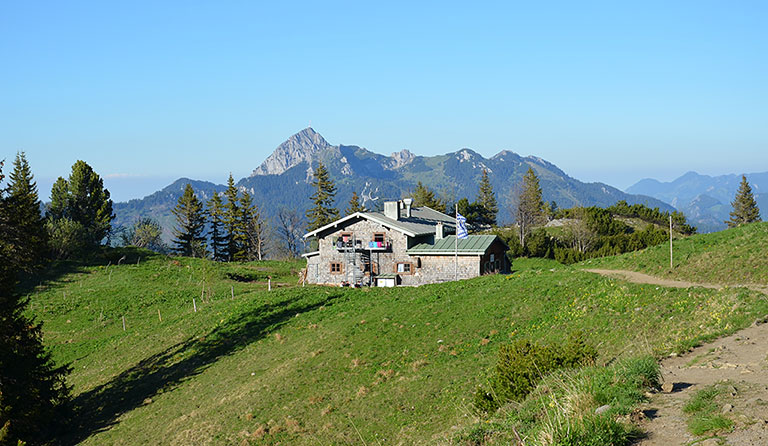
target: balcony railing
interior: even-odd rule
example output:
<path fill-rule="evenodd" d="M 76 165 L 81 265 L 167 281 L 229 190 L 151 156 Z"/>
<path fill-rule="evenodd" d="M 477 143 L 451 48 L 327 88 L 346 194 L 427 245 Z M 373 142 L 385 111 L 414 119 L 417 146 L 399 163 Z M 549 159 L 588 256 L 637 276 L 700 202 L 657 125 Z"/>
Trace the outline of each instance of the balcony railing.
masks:
<path fill-rule="evenodd" d="M 355 240 L 352 238 L 348 238 L 345 240 L 341 238 L 337 238 L 335 241 L 335 246 L 337 250 L 342 251 L 352 249 L 356 250 L 375 251 L 390 251 L 392 248 L 391 243 L 387 242 L 372 241 L 364 242 L 360 240 Z"/>

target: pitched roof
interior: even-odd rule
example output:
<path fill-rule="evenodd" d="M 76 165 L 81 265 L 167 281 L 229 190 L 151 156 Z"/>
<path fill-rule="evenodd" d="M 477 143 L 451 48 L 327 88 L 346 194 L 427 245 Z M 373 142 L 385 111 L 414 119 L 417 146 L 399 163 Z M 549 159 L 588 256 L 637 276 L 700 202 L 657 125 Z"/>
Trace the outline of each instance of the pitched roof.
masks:
<path fill-rule="evenodd" d="M 470 235 L 465 239 L 459 239 L 457 245 L 455 236 L 451 235 L 439 240 L 436 240 L 434 244 L 422 243 L 418 244 L 407 250 L 408 255 L 452 255 L 456 253 L 460 255 L 481 255 L 485 253 L 490 246 L 498 237 L 495 235 Z"/>
<path fill-rule="evenodd" d="M 411 217 L 406 217 L 406 211 L 401 208 L 399 219 L 395 220 L 385 216 L 383 212 L 358 212 L 342 218 L 322 227 L 308 233 L 303 236 L 305 238 L 317 235 L 330 229 L 342 226 L 346 226 L 346 222 L 361 218 L 373 221 L 391 229 L 393 229 L 412 237 L 434 233 L 436 225 L 440 222 L 444 224 L 446 232 L 455 232 L 455 218 L 442 213 L 425 206 L 411 208 Z"/>

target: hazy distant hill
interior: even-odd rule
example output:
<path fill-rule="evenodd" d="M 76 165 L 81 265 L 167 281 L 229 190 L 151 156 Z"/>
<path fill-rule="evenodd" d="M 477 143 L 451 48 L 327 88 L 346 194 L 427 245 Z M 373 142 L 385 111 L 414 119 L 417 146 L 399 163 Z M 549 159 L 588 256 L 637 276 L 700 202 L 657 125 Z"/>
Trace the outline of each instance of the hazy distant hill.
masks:
<path fill-rule="evenodd" d="M 716 176 L 701 175 L 695 172 L 689 172 L 670 182 L 661 182 L 654 179 L 644 179 L 627 189 L 627 193 L 648 195 L 666 202 L 684 212 L 690 221 L 699 228 L 700 232 L 708 232 L 720 230 L 726 227 L 724 221 L 728 219 L 731 209 L 731 203 L 741 181 L 741 174 L 736 174 Z M 754 193 L 763 217 L 768 217 L 768 172 L 746 174 Z"/>
<path fill-rule="evenodd" d="M 320 160 L 327 166 L 337 186 L 336 206 L 343 211 L 353 191 L 362 196 L 366 207 L 375 208 L 385 199 L 398 198 L 405 195 L 421 181 L 452 202 L 463 197 L 475 198 L 483 169 L 487 170 L 499 202 L 501 221 L 510 221 L 511 194 L 529 167 L 533 168 L 539 176 L 545 201 L 555 201 L 560 208 L 581 205 L 609 206 L 619 200 L 643 204 L 668 210 L 673 208 L 662 201 L 647 196 L 631 195 L 602 183 L 584 183 L 570 177 L 554 165 L 538 157 L 523 157 L 506 149 L 488 159 L 469 149 L 428 157 L 415 155 L 406 150 L 385 156 L 354 145 L 332 145 L 310 127 L 292 136 L 282 144 L 249 176 L 240 180 L 237 186 L 250 192 L 266 215 L 273 215 L 282 207 L 300 210 L 301 215 L 308 208 L 311 191 L 312 171 L 310 164 Z M 152 216 L 169 226 L 174 222 L 170 213 L 187 181 L 205 200 L 225 187 L 206 182 L 181 179 L 164 189 L 143 199 L 115 205 L 119 224 L 128 224 L 142 216 Z"/>

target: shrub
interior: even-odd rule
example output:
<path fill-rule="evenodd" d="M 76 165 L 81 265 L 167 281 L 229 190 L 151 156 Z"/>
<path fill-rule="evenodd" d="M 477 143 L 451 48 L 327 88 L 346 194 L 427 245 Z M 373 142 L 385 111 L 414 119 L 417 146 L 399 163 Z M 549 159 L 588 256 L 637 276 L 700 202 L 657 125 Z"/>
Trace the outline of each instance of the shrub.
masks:
<path fill-rule="evenodd" d="M 570 368 L 593 363 L 597 355 L 597 351 L 586 342 L 586 338 L 583 332 L 573 332 L 563 344 L 557 345 L 542 345 L 526 340 L 521 340 L 500 347 L 495 372 L 490 381 L 490 387 L 486 389 L 478 389 L 474 398 L 475 407 L 481 412 L 492 412 L 508 401 L 519 401 L 523 399 L 533 390 L 540 379 L 553 371 L 564 368 Z"/>
<path fill-rule="evenodd" d="M 55 220 L 51 220 L 46 223 L 46 229 L 49 234 L 49 241 L 51 250 L 55 258 L 59 259 L 63 259 L 80 256 L 88 249 L 87 232 L 85 227 L 80 223 L 66 217 Z"/>

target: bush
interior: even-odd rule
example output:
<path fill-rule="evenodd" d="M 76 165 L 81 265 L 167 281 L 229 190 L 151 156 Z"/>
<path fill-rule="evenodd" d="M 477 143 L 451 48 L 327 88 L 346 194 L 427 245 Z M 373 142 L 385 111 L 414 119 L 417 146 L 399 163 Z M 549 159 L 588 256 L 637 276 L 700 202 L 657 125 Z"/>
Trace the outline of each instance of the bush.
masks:
<path fill-rule="evenodd" d="M 67 217 L 46 222 L 46 229 L 49 234 L 49 238 L 50 248 L 54 257 L 58 259 L 65 259 L 75 257 L 84 253 L 88 248 L 87 230 L 82 224 Z"/>
<path fill-rule="evenodd" d="M 542 345 L 526 340 L 520 340 L 508 345 L 502 345 L 499 350 L 494 376 L 490 379 L 490 387 L 486 389 L 480 389 L 475 393 L 474 402 L 476 408 L 483 412 L 493 412 L 508 401 L 519 401 L 523 399 L 533 390 L 540 379 L 553 371 L 564 368 L 571 368 L 587 364 L 593 363 L 597 356 L 597 351 L 586 342 L 586 338 L 582 332 L 574 332 L 562 345 Z"/>

